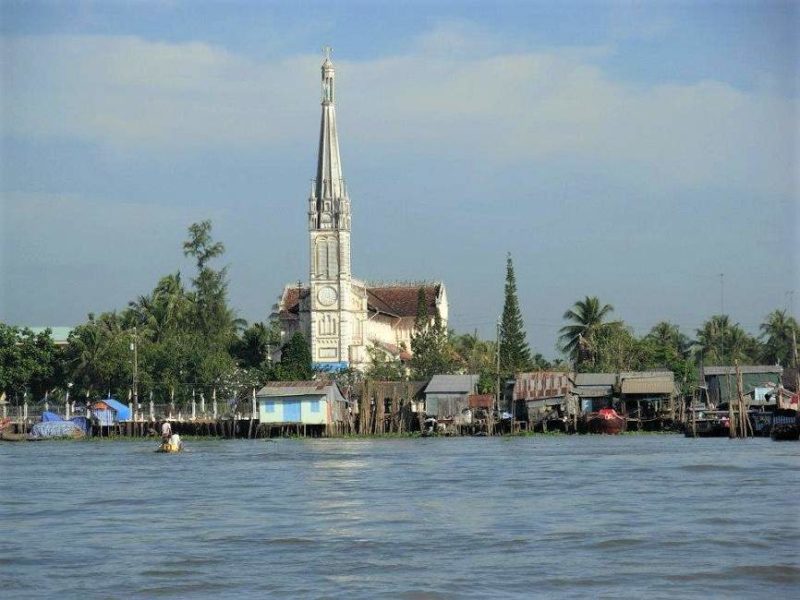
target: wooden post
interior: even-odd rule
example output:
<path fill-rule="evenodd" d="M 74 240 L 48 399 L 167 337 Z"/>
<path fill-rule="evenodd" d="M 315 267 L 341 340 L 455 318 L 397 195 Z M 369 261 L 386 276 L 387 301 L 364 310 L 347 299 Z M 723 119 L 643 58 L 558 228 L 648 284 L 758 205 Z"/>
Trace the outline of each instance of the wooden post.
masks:
<path fill-rule="evenodd" d="M 737 388 L 737 392 L 739 404 L 740 426 L 740 434 L 742 438 L 748 437 L 748 431 L 751 427 L 749 421 L 748 409 L 746 400 L 744 399 L 742 376 L 738 361 L 736 361 Z"/>
<path fill-rule="evenodd" d="M 735 438 L 737 433 L 737 426 L 731 387 L 730 382 L 730 371 L 729 367 L 725 367 L 728 369 L 728 399 L 729 408 L 728 412 L 729 424 L 729 438 Z"/>

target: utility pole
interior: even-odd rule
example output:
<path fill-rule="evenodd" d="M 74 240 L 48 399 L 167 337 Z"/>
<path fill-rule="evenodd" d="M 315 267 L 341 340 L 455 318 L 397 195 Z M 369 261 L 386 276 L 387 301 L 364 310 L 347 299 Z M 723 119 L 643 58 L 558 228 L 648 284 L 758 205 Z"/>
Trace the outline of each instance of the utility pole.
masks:
<path fill-rule="evenodd" d="M 795 375 L 795 393 L 800 395 L 800 366 L 798 362 L 798 357 L 796 336 L 796 332 L 794 328 L 792 330 L 792 347 L 794 363 Z"/>
<path fill-rule="evenodd" d="M 497 389 L 495 406 L 496 404 L 496 409 L 499 413 L 500 407 L 500 382 L 501 378 L 500 373 L 500 341 L 501 321 L 498 317 L 496 325 L 496 383 Z"/>
<path fill-rule="evenodd" d="M 137 327 L 134 325 L 133 334 L 133 343 L 130 345 L 133 352 L 133 373 L 132 384 L 135 410 L 138 409 L 139 402 L 138 399 L 138 348 Z"/>
<path fill-rule="evenodd" d="M 724 299 L 724 273 L 719 273 L 720 281 L 720 314 L 721 318 L 725 316 Z M 720 332 L 720 346 L 721 352 L 720 361 L 722 365 L 726 365 L 725 358 L 725 332 L 724 330 Z M 730 392 L 730 376 L 728 379 L 729 390 Z"/>

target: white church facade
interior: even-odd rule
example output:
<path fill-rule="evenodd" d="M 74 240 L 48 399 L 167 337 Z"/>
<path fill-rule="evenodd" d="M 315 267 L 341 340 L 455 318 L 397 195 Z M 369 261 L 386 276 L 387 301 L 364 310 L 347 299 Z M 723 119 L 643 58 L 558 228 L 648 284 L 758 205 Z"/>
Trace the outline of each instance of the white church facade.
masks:
<path fill-rule="evenodd" d="M 427 312 L 431 317 L 437 313 L 446 327 L 448 316 L 448 303 L 444 283 L 403 283 L 373 286 L 353 277 L 351 270 L 351 205 L 341 166 L 335 108 L 335 71 L 329 55 L 322 64 L 322 110 L 316 175 L 308 202 L 308 219 L 310 267 L 308 284 L 287 284 L 273 310 L 272 317 L 278 320 L 284 344 L 295 332 L 300 331 L 310 343 L 312 360 L 316 367 L 334 370 L 346 367 L 365 368 L 369 362 L 368 347 L 373 346 L 390 355 L 405 360 L 409 360 L 420 287 L 424 288 L 427 302 Z"/>

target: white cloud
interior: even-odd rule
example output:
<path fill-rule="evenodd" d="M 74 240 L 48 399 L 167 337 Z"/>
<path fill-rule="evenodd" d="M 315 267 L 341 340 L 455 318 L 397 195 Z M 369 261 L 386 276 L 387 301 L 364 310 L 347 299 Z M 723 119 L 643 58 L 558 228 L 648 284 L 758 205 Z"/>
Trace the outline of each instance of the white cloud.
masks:
<path fill-rule="evenodd" d="M 602 167 L 625 177 L 628 172 L 659 187 L 675 185 L 733 186 L 767 192 L 792 193 L 799 135 L 794 102 L 766 92 L 745 92 L 719 81 L 641 86 L 613 79 L 598 60 L 608 49 L 597 48 L 507 52 L 493 40 L 465 27 L 441 28 L 424 35 L 403 55 L 364 61 L 338 60 L 340 113 L 347 145 L 369 146 L 375 151 L 473 157 L 477 160 L 525 165 L 538 160 L 559 160 Z M 273 147 L 307 138 L 309 120 L 315 119 L 319 56 L 297 56 L 261 63 L 202 43 L 164 44 L 131 37 L 88 36 L 6 37 L 3 42 L 3 131 L 22 137 L 71 137 L 119 148 L 140 148 L 146 152 L 187 151 L 196 148 Z"/>

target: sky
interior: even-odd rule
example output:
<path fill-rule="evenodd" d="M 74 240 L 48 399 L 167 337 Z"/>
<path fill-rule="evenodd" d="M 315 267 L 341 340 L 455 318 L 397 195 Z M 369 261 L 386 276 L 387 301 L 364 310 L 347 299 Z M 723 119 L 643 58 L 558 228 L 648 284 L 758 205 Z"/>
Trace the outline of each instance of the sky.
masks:
<path fill-rule="evenodd" d="M 535 351 L 554 357 L 563 312 L 585 295 L 596 295 L 641 336 L 659 320 L 670 320 L 691 336 L 706 318 L 723 310 L 752 333 L 773 308 L 800 310 L 798 63 L 800 59 L 800 4 L 793 2 L 437 2 L 303 2 L 188 1 L 16 2 L 0 3 L 0 321 L 20 325 L 77 325 L 90 313 L 118 309 L 153 288 L 160 276 L 180 270 L 188 280 L 193 270 L 180 249 L 190 223 L 210 218 L 229 267 L 231 303 L 248 322 L 267 319 L 285 283 L 308 279 L 307 198 L 316 163 L 322 46 L 331 45 L 337 72 L 337 112 L 343 168 L 352 202 L 352 262 L 355 276 L 370 281 L 443 280 L 448 288 L 451 327 L 491 338 L 502 307 L 506 253 L 512 253 L 528 340 Z"/>

